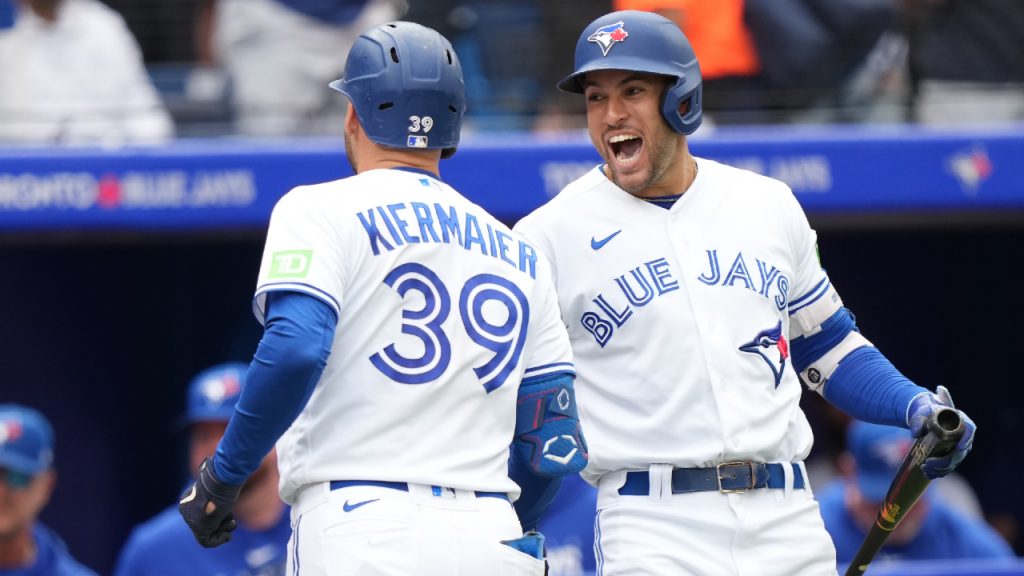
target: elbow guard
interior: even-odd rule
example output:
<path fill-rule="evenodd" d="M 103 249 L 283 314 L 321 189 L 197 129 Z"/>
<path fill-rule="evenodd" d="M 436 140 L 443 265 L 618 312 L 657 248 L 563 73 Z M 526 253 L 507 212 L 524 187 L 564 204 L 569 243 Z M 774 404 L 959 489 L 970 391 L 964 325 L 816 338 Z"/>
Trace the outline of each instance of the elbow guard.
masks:
<path fill-rule="evenodd" d="M 573 385 L 573 374 L 562 374 L 555 377 L 547 377 L 537 380 L 525 380 L 520 384 L 517 405 L 515 437 L 512 446 L 520 460 L 528 464 L 531 471 L 538 476 L 552 478 L 578 472 L 586 466 L 588 458 L 587 447 L 581 431 Z"/>

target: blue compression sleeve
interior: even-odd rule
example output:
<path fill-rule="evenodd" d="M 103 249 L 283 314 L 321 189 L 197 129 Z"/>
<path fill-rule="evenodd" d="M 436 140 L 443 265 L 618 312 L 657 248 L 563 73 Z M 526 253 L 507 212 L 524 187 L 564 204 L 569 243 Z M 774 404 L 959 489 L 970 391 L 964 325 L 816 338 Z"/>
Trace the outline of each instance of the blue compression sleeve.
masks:
<path fill-rule="evenodd" d="M 823 394 L 825 399 L 851 416 L 864 421 L 907 428 L 907 410 L 912 399 L 919 394 L 929 392 L 902 375 L 878 349 L 872 346 L 864 346 L 849 353 L 842 359 L 824 387 Z"/>
<path fill-rule="evenodd" d="M 821 330 L 812 336 L 802 336 L 792 339 L 790 346 L 793 367 L 798 374 L 803 372 L 810 365 L 821 358 L 831 349 L 842 342 L 852 330 L 859 332 L 852 313 L 844 307 L 837 311 L 821 325 Z"/>
<path fill-rule="evenodd" d="M 550 507 L 562 484 L 563 477 L 543 477 L 535 474 L 529 461 L 517 455 L 517 451 L 513 449 L 510 451 L 509 470 L 509 477 L 521 487 L 521 494 L 518 500 L 513 505 L 524 533 L 536 529 L 540 519 Z"/>
<path fill-rule="evenodd" d="M 241 485 L 257 468 L 278 439 L 299 415 L 313 393 L 330 353 L 338 317 L 332 308 L 317 298 L 303 293 L 288 291 L 276 291 L 267 294 L 267 311 L 264 333 L 248 370 L 245 385 L 225 434 L 218 446 L 213 464 L 216 477 L 225 484 Z"/>

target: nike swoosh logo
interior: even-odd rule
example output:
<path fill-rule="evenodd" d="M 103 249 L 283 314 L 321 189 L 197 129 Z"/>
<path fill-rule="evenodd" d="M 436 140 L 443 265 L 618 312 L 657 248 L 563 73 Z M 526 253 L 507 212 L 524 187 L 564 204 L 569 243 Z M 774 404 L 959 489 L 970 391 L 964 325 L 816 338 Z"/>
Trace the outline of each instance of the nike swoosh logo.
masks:
<path fill-rule="evenodd" d="M 600 249 L 621 232 L 621 229 L 616 231 L 610 235 L 606 237 L 601 240 L 597 240 L 592 237 L 591 241 L 591 245 L 592 249 L 596 251 Z"/>
<path fill-rule="evenodd" d="M 347 499 L 343 506 L 344 513 L 350 512 L 358 508 L 371 503 L 378 501 L 380 499 L 371 499 L 353 504 L 349 504 Z"/>

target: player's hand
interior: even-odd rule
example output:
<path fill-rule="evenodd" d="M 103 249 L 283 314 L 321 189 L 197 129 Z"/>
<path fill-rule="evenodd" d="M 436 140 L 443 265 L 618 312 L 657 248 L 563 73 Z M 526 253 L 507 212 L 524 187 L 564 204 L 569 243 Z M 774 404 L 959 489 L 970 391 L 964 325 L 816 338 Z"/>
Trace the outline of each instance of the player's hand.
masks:
<path fill-rule="evenodd" d="M 200 466 L 196 481 L 179 502 L 179 511 L 199 543 L 202 547 L 210 548 L 222 545 L 231 539 L 231 533 L 237 525 L 232 512 L 242 487 L 223 484 L 216 477 L 213 471 L 212 458 L 207 458 Z"/>
<path fill-rule="evenodd" d="M 934 457 L 926 459 L 922 466 L 922 470 L 927 478 L 933 479 L 947 475 L 957 467 L 971 450 L 977 425 L 962 411 L 957 410 L 965 427 L 965 432 L 951 453 L 943 457 Z M 943 386 L 939 386 L 936 393 L 921 393 L 911 401 L 908 411 L 908 426 L 915 438 L 922 436 L 927 432 L 927 423 L 931 415 L 938 410 L 944 408 L 955 408 L 948 392 Z"/>

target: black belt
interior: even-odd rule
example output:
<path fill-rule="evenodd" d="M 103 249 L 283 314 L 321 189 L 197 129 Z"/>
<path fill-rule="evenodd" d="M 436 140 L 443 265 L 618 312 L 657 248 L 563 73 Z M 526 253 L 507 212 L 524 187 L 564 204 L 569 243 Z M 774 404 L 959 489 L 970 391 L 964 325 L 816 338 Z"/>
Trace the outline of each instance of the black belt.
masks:
<path fill-rule="evenodd" d="M 330 481 L 330 488 L 332 490 L 354 486 L 374 486 L 404 491 L 409 492 L 408 484 L 403 482 L 378 481 L 344 480 L 342 481 Z M 477 497 L 490 497 L 508 500 L 507 494 L 502 492 L 473 491 Z M 442 491 L 446 488 L 438 486 L 432 486 L 436 495 L 440 496 Z"/>
<path fill-rule="evenodd" d="M 784 466 L 791 466 L 794 474 L 793 489 L 801 489 L 805 487 L 805 481 L 800 464 L 740 462 L 726 462 L 710 468 L 674 468 L 672 472 L 671 485 L 673 494 L 709 491 L 719 491 L 724 493 L 745 492 L 753 489 L 766 488 L 785 488 Z M 627 473 L 625 484 L 617 491 L 621 495 L 648 495 L 650 491 L 649 471 L 632 471 Z"/>

